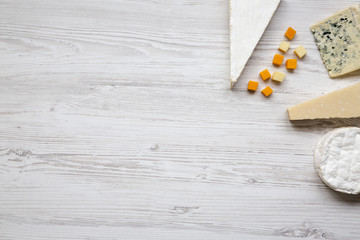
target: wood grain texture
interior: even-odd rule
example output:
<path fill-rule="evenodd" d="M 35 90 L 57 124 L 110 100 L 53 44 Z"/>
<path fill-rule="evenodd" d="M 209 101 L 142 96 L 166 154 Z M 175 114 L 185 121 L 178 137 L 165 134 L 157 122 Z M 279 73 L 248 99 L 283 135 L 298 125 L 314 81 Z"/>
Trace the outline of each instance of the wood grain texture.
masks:
<path fill-rule="evenodd" d="M 313 166 L 313 150 L 316 143 L 329 129 L 322 127 L 295 127 L 288 121 L 286 107 L 357 82 L 359 75 L 338 79 L 330 79 L 323 65 L 308 27 L 327 16 L 358 1 L 312 0 L 283 0 L 273 19 L 258 45 L 234 90 L 229 90 L 229 55 L 228 0 L 180 0 L 176 1 L 154 0 L 0 0 L 0 159 L 0 240 L 13 240 L 72 239 L 76 240 L 149 239 L 247 239 L 251 240 L 302 239 L 356 240 L 360 233 L 360 197 L 335 193 L 321 182 Z M 246 91 L 246 82 L 251 79 L 259 80 L 258 72 L 264 68 L 275 69 L 270 63 L 288 25 L 299 31 L 291 44 L 294 48 L 302 43 L 309 54 L 299 62 L 299 68 L 280 85 L 260 82 L 260 89 L 269 84 L 276 92 L 267 100 L 259 92 L 251 94 Z M 290 51 L 285 57 L 294 57 Z"/>

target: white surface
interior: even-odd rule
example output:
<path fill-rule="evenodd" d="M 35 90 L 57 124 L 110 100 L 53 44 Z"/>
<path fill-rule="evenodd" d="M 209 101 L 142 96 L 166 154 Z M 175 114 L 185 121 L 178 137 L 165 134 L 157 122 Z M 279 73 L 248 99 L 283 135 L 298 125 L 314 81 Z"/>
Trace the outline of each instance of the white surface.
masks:
<path fill-rule="evenodd" d="M 360 128 L 352 127 L 346 128 L 339 128 L 328 133 L 320 140 L 315 150 L 315 168 L 321 179 L 330 187 L 337 191 L 350 194 L 356 194 L 360 193 Z"/>
<path fill-rule="evenodd" d="M 281 0 L 253 0 L 249 1 L 239 0 L 230 0 L 230 53 L 231 85 L 231 89 L 238 79 L 245 66 L 269 23 Z"/>
<path fill-rule="evenodd" d="M 330 79 L 322 63 L 309 27 L 321 19 L 357 1 L 283 1 L 233 91 L 229 91 L 229 51 L 228 0 L 195 1 L 191 0 L 166 1 L 152 0 L 81 0 L 77 1 L 63 0 L 2 0 L 0 4 L 0 115 L 0 240 L 43 240 L 54 239 L 99 240 L 128 239 L 222 239 L 227 240 L 330 239 L 345 240 L 359 238 L 360 197 L 338 194 L 323 184 L 315 172 L 313 164 L 313 151 L 317 142 L 330 129 L 318 128 L 295 128 L 288 121 L 286 108 L 317 96 L 356 83 L 360 76 L 338 79 Z M 285 58 L 295 58 L 292 49 L 302 44 L 309 51 L 292 74 L 271 65 L 273 56 L 282 40 L 284 31 L 290 26 L 298 31 Z M 280 84 L 262 82 L 257 74 L 266 67 L 287 73 L 286 79 Z M 248 80 L 260 80 L 259 91 L 253 95 L 246 90 Z M 276 90 L 270 98 L 264 98 L 260 92 L 268 83 Z"/>

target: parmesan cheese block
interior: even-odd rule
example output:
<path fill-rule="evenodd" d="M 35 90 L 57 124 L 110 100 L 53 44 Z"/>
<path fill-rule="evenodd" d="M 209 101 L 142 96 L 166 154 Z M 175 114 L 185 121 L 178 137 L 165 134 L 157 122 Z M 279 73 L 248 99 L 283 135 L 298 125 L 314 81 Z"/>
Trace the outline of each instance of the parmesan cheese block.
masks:
<path fill-rule="evenodd" d="M 300 120 L 328 119 L 347 119 L 360 118 L 360 83 L 333 92 L 311 100 L 292 107 L 288 108 L 289 119 L 293 121 Z"/>
<path fill-rule="evenodd" d="M 352 128 L 340 128 L 327 133 L 319 142 L 315 150 L 314 160 L 315 168 L 322 181 L 331 188 L 342 193 L 353 194 L 360 194 L 360 128 L 350 127 Z"/>
<path fill-rule="evenodd" d="M 311 27 L 311 31 L 312 31 L 322 59 L 331 78 L 336 78 L 360 69 L 360 5 L 355 5 L 337 13 L 329 18 L 323 20 Z"/>
<path fill-rule="evenodd" d="M 230 0 L 230 42 L 231 88 L 233 87 L 239 77 L 256 46 L 271 19 L 281 0 L 254 0 L 248 1 L 234 0 Z"/>

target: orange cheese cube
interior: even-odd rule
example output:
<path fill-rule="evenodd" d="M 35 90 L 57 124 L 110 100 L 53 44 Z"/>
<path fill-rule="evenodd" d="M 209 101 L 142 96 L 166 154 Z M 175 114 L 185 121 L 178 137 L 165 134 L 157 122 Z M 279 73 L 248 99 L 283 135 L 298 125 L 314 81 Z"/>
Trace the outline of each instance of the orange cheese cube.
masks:
<path fill-rule="evenodd" d="M 273 91 L 268 85 L 266 88 L 262 90 L 262 94 L 266 97 L 270 96 L 273 92 Z"/>
<path fill-rule="evenodd" d="M 263 70 L 261 73 L 260 71 L 260 75 L 262 79 L 262 80 L 266 81 L 264 80 L 270 79 L 271 75 L 269 71 L 267 70 L 269 69 L 267 69 Z"/>
<path fill-rule="evenodd" d="M 289 40 L 292 40 L 294 37 L 296 33 L 296 32 L 293 28 L 289 27 L 286 32 L 285 35 Z"/>
<path fill-rule="evenodd" d="M 297 67 L 297 59 L 290 59 L 286 60 L 286 68 L 292 70 L 292 69 L 296 69 Z"/>
<path fill-rule="evenodd" d="M 279 54 L 275 54 L 273 59 L 273 63 L 274 65 L 281 66 L 282 62 L 283 62 L 284 56 Z"/>
<path fill-rule="evenodd" d="M 249 81 L 248 86 L 248 90 L 251 91 L 256 91 L 258 87 L 258 84 L 260 83 L 253 81 Z"/>

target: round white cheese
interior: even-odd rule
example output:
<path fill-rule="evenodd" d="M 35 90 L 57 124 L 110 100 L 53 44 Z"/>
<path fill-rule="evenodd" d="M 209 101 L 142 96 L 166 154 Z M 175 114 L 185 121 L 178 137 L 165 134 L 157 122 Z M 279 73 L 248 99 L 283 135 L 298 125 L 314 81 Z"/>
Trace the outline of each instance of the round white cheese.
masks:
<path fill-rule="evenodd" d="M 323 182 L 333 189 L 340 192 L 351 194 L 360 194 L 360 128 L 352 127 L 348 127 L 346 128 L 340 128 L 332 131 L 323 136 L 316 147 L 315 152 L 315 168 Z"/>

